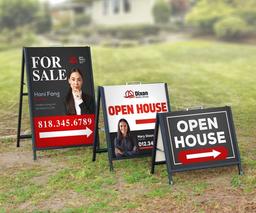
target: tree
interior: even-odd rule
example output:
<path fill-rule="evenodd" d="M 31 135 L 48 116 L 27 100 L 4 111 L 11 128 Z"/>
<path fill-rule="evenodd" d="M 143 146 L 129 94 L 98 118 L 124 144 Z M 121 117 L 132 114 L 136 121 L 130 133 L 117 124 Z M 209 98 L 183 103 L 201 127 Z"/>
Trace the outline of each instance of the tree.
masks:
<path fill-rule="evenodd" d="M 171 8 L 172 8 L 172 12 L 174 15 L 185 14 L 189 7 L 189 0 L 170 0 Z"/>
<path fill-rule="evenodd" d="M 37 14 L 36 21 L 36 25 L 37 33 L 42 33 L 49 32 L 51 30 L 52 26 L 52 20 L 51 16 L 50 7 L 48 3 L 44 3 L 41 8 L 39 13 Z"/>
<path fill-rule="evenodd" d="M 214 26 L 214 30 L 215 34 L 218 38 L 229 39 L 237 39 L 247 35 L 249 32 L 249 28 L 247 24 L 242 18 L 233 16 L 229 16 L 217 22 Z"/>
<path fill-rule="evenodd" d="M 168 23 L 169 21 L 170 16 L 171 14 L 171 10 L 170 3 L 169 5 L 166 1 L 162 0 L 158 0 L 153 7 L 152 11 L 153 13 L 154 19 L 156 23 Z"/>
<path fill-rule="evenodd" d="M 34 18 L 36 17 L 36 14 L 39 8 L 39 5 L 37 0 L 1 0 L 0 3 L 0 27 L 3 28 L 13 29 L 19 26 L 23 26 L 32 23 Z"/>
<path fill-rule="evenodd" d="M 207 0 L 201 0 L 197 2 L 197 3 L 186 17 L 186 21 L 187 25 L 194 27 L 197 30 L 202 33 L 212 33 L 213 31 L 213 27 L 215 23 L 224 17 L 230 15 L 234 12 L 234 8 L 232 8 L 227 2 L 226 4 L 224 0 L 217 0 L 213 1 Z"/>

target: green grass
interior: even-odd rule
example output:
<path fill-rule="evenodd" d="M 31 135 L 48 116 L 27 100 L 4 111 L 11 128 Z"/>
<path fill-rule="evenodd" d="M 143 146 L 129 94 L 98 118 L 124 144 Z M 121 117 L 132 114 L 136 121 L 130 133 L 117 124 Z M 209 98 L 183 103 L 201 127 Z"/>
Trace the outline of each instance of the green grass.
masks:
<path fill-rule="evenodd" d="M 232 108 L 244 172 L 244 176 L 239 176 L 236 167 L 230 167 L 175 173 L 173 177 L 175 185 L 169 187 L 166 169 L 166 165 L 157 166 L 155 175 L 150 174 L 150 158 L 114 161 L 115 172 L 109 172 L 107 154 L 98 154 L 96 163 L 91 161 L 92 153 L 92 148 L 77 148 L 58 150 L 51 150 L 38 152 L 39 158 L 36 164 L 13 165 L 4 169 L 0 176 L 0 212 L 10 211 L 25 212 L 51 211 L 64 212 L 103 212 L 132 211 L 140 210 L 147 212 L 162 207 L 168 212 L 180 209 L 185 211 L 188 207 L 192 212 L 208 212 L 212 208 L 221 212 L 225 205 L 236 211 L 236 199 L 232 205 L 224 202 L 217 194 L 224 193 L 226 197 L 239 191 L 241 198 L 252 196 L 256 189 L 256 133 L 255 129 L 256 119 L 256 68 L 256 46 L 252 46 L 199 40 L 191 40 L 182 42 L 114 49 L 99 47 L 92 47 L 92 55 L 95 87 L 102 85 L 124 84 L 128 82 L 139 81 L 143 83 L 160 82 L 167 82 L 172 110 L 177 110 L 197 106 L 210 107 L 230 105 Z M 21 62 L 21 49 L 16 49 L 0 52 L 0 107 L 0 125 L 2 134 L 7 135 L 14 132 L 17 125 L 17 119 Z M 30 151 L 32 156 L 31 145 L 29 141 L 22 141 L 22 148 L 16 149 L 14 139 L 2 139 L 0 143 L 0 155 L 10 152 L 21 153 Z M 29 127 L 27 99 L 25 99 L 24 107 L 25 115 L 23 121 L 25 128 Z M 101 140 L 104 144 L 104 134 L 100 133 Z M 214 199 L 208 202 L 203 199 Z"/>

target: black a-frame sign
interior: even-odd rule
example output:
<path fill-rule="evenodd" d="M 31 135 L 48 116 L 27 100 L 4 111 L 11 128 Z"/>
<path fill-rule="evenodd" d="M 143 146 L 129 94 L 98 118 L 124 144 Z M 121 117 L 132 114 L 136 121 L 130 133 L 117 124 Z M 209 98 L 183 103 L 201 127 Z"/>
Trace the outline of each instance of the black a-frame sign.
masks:
<path fill-rule="evenodd" d="M 89 146 L 93 145 L 95 112 L 95 104 L 94 87 L 91 58 L 90 47 L 24 47 L 22 53 L 22 59 L 19 108 L 18 118 L 17 139 L 17 147 L 20 147 L 20 139 L 32 138 L 32 145 L 34 160 L 36 160 L 36 151 L 42 150 L 66 148 L 70 147 Z M 23 96 L 28 96 L 29 104 L 31 131 L 31 135 L 21 135 L 22 113 Z M 27 93 L 24 92 L 24 85 L 27 84 Z M 25 66 L 26 68 L 26 78 L 27 82 L 25 84 Z"/>
<path fill-rule="evenodd" d="M 169 181 L 170 185 L 173 183 L 172 174 L 175 172 L 198 169 L 210 168 L 223 166 L 236 165 L 238 166 L 239 174 L 242 174 L 241 160 L 236 137 L 231 108 L 227 106 L 223 107 L 213 108 L 163 113 L 158 113 L 155 131 L 155 138 L 152 159 L 151 173 L 154 173 L 154 169 L 155 165 L 166 163 Z"/>
<path fill-rule="evenodd" d="M 108 128 L 109 127 L 105 126 L 105 131 L 107 146 L 107 148 L 101 148 L 100 146 L 99 127 L 100 109 L 102 109 L 102 111 L 106 111 L 106 105 L 104 97 L 104 91 L 103 87 L 99 86 L 97 90 L 96 110 L 95 121 L 95 126 L 94 133 L 95 131 L 94 139 L 93 150 L 93 154 L 92 161 L 96 161 L 96 154 L 99 153 L 103 153 L 108 152 L 108 157 L 109 161 L 110 171 L 112 171 L 114 170 L 113 165 L 113 161 L 111 153 L 112 152 L 110 142 L 109 134 L 106 132 L 108 132 Z M 103 113 L 104 121 L 105 124 L 107 121 L 107 117 L 106 113 Z"/>
<path fill-rule="evenodd" d="M 97 153 L 108 152 L 109 165 L 112 172 L 113 168 L 113 161 L 127 159 L 150 156 L 152 155 L 154 135 L 154 130 L 157 112 L 167 112 L 170 110 L 167 84 L 163 83 L 156 83 L 152 84 L 119 85 L 111 86 L 102 86 L 98 87 L 97 103 L 96 105 L 95 130 L 93 149 L 93 156 L 92 160 L 95 161 Z M 100 148 L 99 127 L 99 122 L 100 108 L 102 109 L 106 141 L 107 148 Z"/>

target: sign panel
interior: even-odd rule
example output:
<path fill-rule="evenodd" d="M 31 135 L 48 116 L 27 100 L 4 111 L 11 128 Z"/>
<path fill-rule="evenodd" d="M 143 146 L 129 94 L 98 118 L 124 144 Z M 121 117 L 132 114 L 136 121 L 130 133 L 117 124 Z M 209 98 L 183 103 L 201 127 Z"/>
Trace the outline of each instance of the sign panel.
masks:
<path fill-rule="evenodd" d="M 89 47 L 65 47 L 43 48 L 25 48 L 25 60 L 27 73 L 29 97 L 34 146 L 35 149 L 43 149 L 64 147 L 88 145 L 93 145 L 94 115 L 95 117 L 95 105 L 94 90 L 91 61 L 90 51 Z"/>
<path fill-rule="evenodd" d="M 167 162 L 169 172 L 221 166 L 235 164 L 240 164 L 240 160 L 233 121 L 230 107 L 221 107 L 217 108 L 195 110 L 163 113 L 159 114 L 159 124 L 155 127 L 159 129 L 158 134 L 157 133 L 155 156 L 153 156 L 155 163 L 163 162 Z"/>
<path fill-rule="evenodd" d="M 107 129 L 111 146 L 112 154 L 112 159 L 119 159 L 125 157 L 132 157 L 140 155 L 147 155 L 151 153 L 153 146 L 154 134 L 154 130 L 157 112 L 168 112 L 169 108 L 167 90 L 166 84 L 162 83 L 156 84 L 148 84 L 130 85 L 108 86 L 103 86 L 104 101 L 105 105 L 103 108 L 105 112 L 107 121 L 104 125 L 107 125 Z"/>

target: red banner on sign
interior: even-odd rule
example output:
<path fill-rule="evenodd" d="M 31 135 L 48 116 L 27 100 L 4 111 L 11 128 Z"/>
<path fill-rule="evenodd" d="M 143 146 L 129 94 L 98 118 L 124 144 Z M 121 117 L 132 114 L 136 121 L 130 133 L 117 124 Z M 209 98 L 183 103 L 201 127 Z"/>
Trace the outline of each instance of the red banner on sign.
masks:
<path fill-rule="evenodd" d="M 215 146 L 217 147 L 206 148 L 190 150 L 187 150 L 179 152 L 178 157 L 179 162 L 186 164 L 199 163 L 211 161 L 224 160 L 227 158 L 228 154 L 228 150 L 223 146 Z"/>
<path fill-rule="evenodd" d="M 94 128 L 94 114 L 84 114 L 86 115 L 62 116 L 37 117 L 34 118 L 34 127 L 36 140 L 36 148 L 61 147 L 68 146 L 85 145 L 89 145 L 93 144 L 93 140 L 94 134 L 93 132 Z"/>

